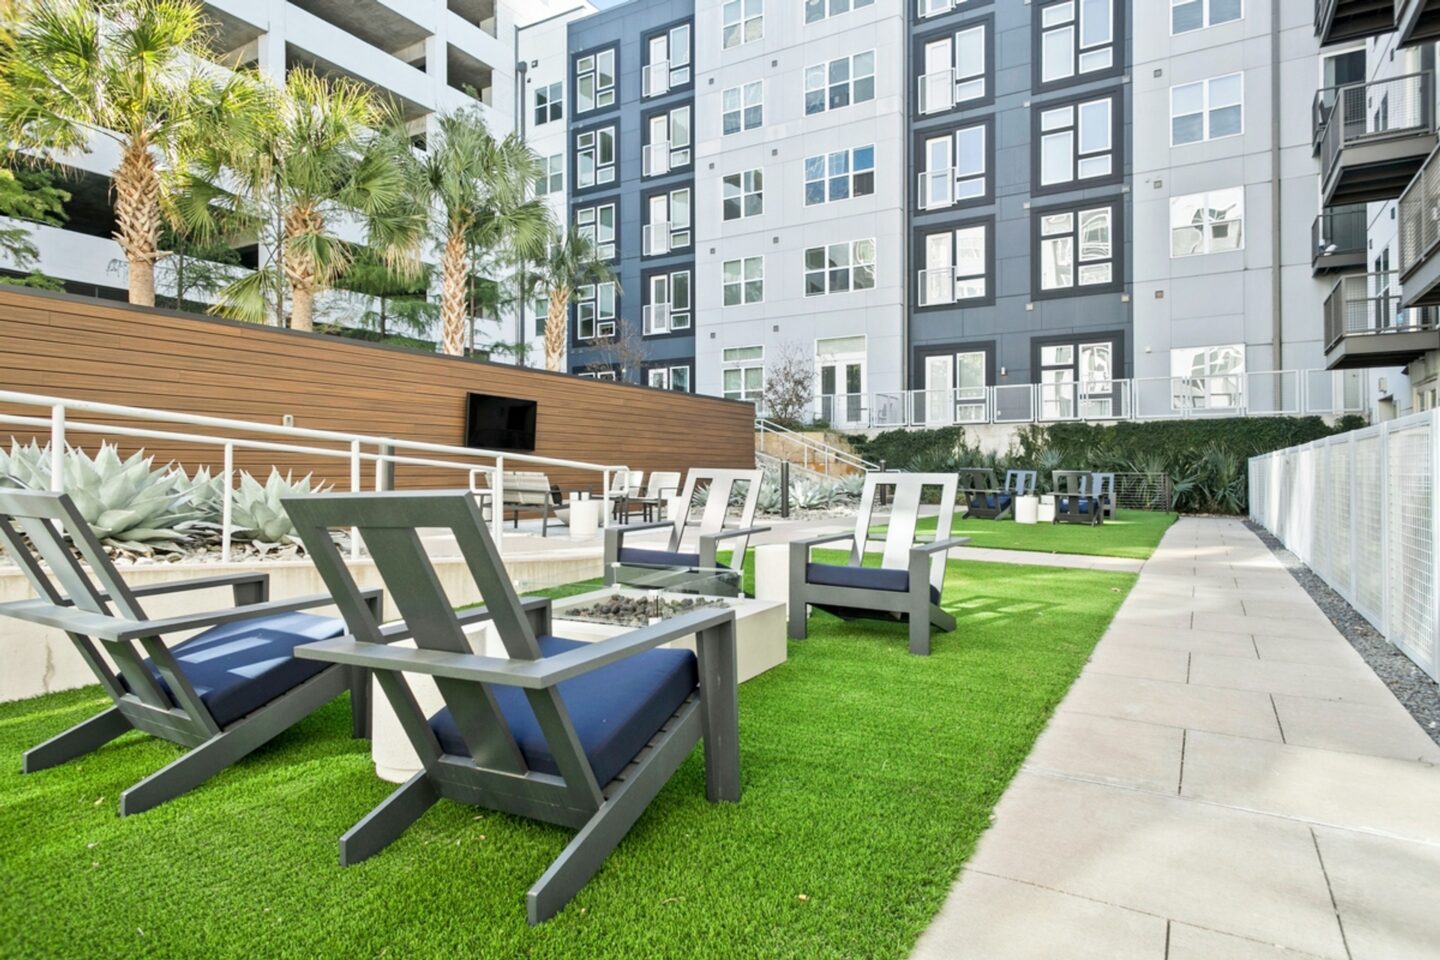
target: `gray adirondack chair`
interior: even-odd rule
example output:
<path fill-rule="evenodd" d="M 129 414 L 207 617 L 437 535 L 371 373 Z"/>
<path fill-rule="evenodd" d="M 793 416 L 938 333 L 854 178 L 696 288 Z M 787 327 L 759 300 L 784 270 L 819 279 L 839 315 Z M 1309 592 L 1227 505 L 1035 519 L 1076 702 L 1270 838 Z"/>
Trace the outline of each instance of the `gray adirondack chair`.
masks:
<path fill-rule="evenodd" d="M 18 562 L 38 598 L 0 604 L 0 615 L 65 631 L 112 701 L 112 707 L 24 753 L 23 770 L 28 773 L 53 767 L 90 752 L 133 728 L 193 749 L 119 795 L 121 816 L 142 812 L 190 790 L 247 755 L 348 689 L 352 692 L 352 724 L 355 737 L 368 736 L 368 676 L 362 671 L 297 659 L 295 646 L 344 634 L 344 621 L 299 612 L 333 604 L 328 594 L 269 603 L 267 573 L 225 575 L 131 588 L 126 584 L 67 495 L 32 491 L 0 491 L 0 541 Z M 232 609 L 151 620 L 142 609 L 139 598 L 224 586 L 232 587 L 235 605 Z M 382 605 L 379 590 L 358 594 L 356 600 L 379 615 Z M 203 630 L 172 648 L 162 641 L 163 636 Z"/>
<path fill-rule="evenodd" d="M 614 584 L 616 564 L 649 565 L 682 568 L 715 569 L 719 544 L 733 540 L 732 564 L 735 570 L 741 569 L 750 537 L 770 528 L 753 526 L 763 475 L 762 469 L 692 469 L 687 475 L 679 500 L 680 516 L 664 521 L 606 528 L 604 555 L 606 584 Z M 663 549 L 626 546 L 626 538 L 635 533 L 669 528 L 671 532 L 668 543 Z M 682 549 L 686 532 L 693 526 L 690 519 L 697 489 L 708 490 L 699 525 L 693 525 L 698 536 L 697 548 L 693 552 Z M 744 497 L 737 528 L 726 528 L 729 509 L 739 484 L 745 484 Z"/>
<path fill-rule="evenodd" d="M 791 542 L 790 563 L 789 637 L 803 640 L 808 634 L 808 607 L 813 606 L 846 619 L 891 619 L 908 622 L 910 653 L 929 655 L 932 626 L 946 632 L 955 630 L 955 619 L 939 606 L 944 584 L 947 551 L 968 542 L 969 538 L 950 538 L 958 483 L 957 474 L 872 473 L 867 475 L 854 531 Z M 889 492 L 892 504 L 879 568 L 862 566 L 878 491 Z M 918 542 L 916 535 L 920 506 L 927 490 L 939 492 L 936 538 L 929 542 Z M 815 547 L 850 540 L 850 557 L 845 565 L 814 563 L 810 556 Z"/>
<path fill-rule="evenodd" d="M 592 644 L 551 636 L 549 599 L 519 600 L 473 497 L 460 493 L 324 494 L 284 500 L 286 508 L 345 618 L 352 636 L 305 646 L 300 655 L 372 670 L 424 767 L 340 839 L 340 863 L 349 866 L 381 851 L 441 797 L 577 829 L 578 834 L 526 895 L 532 925 L 553 916 L 585 885 L 699 741 L 703 740 L 709 801 L 739 800 L 737 668 L 733 609 L 704 609 Z M 373 611 L 360 602 L 356 583 L 328 531 L 357 526 L 405 623 L 382 629 Z M 486 606 L 456 613 L 416 532 L 423 527 L 449 529 Z M 446 706 L 430 718 L 422 714 L 405 678 L 406 673 L 432 675 Z M 483 621 L 492 622 L 505 655 L 475 655 L 463 627 Z M 694 634 L 698 653 L 655 647 Z M 387 646 L 387 640 L 414 638 L 415 649 Z"/>
<path fill-rule="evenodd" d="M 1055 499 L 1054 523 L 1076 523 L 1096 526 L 1102 522 L 1102 509 L 1099 502 L 1092 492 L 1093 475 L 1088 471 L 1072 470 L 1062 470 L 1051 473 Z"/>
<path fill-rule="evenodd" d="M 993 468 L 966 468 L 958 471 L 959 489 L 966 502 L 966 516 L 979 519 L 1002 519 L 1011 513 L 1013 506 L 1013 497 L 1005 493 L 997 484 Z"/>
<path fill-rule="evenodd" d="M 1091 489 L 1093 494 L 1099 503 L 1102 520 L 1114 518 L 1116 506 L 1115 490 L 1116 476 L 1114 472 L 1092 472 Z"/>

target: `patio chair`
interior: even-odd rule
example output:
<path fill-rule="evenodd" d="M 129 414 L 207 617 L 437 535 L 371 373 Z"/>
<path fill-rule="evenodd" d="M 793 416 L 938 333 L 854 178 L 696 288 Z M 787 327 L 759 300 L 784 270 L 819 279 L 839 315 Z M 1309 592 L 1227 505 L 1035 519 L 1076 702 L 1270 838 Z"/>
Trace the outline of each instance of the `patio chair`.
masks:
<path fill-rule="evenodd" d="M 1102 522 L 1100 505 L 1091 492 L 1092 474 L 1087 471 L 1061 470 L 1052 472 L 1052 483 L 1055 499 L 1054 523 L 1080 523 L 1094 526 Z"/>
<path fill-rule="evenodd" d="M 993 468 L 967 468 L 958 471 L 959 489 L 965 498 L 967 509 L 966 516 L 981 519 L 1003 519 L 1011 514 L 1013 508 L 1014 494 L 997 486 Z M 1009 478 L 1007 474 L 1007 487 Z"/>
<path fill-rule="evenodd" d="M 529 921 L 537 924 L 560 910 L 589 880 L 693 749 L 703 739 L 708 800 L 739 801 L 737 652 L 733 609 L 703 609 L 594 643 L 578 642 L 551 635 L 549 599 L 519 600 L 473 498 L 446 492 L 306 496 L 283 501 L 344 617 L 352 636 L 303 647 L 300 656 L 372 670 L 424 767 L 340 838 L 340 864 L 350 866 L 380 852 L 441 797 L 580 831 L 526 895 Z M 357 526 L 405 622 L 382 629 L 374 611 L 360 602 L 355 578 L 331 539 L 330 529 Z M 418 536 L 419 528 L 449 529 L 486 606 L 456 613 Z M 420 713 L 405 674 L 432 675 L 446 706 L 429 718 Z M 504 653 L 489 657 L 474 654 L 464 627 L 490 621 Z M 689 635 L 696 636 L 698 657 L 687 650 L 654 648 Z M 413 637 L 416 648 L 392 647 L 385 641 Z"/>
<path fill-rule="evenodd" d="M 651 522 L 659 514 L 667 499 L 678 495 L 680 489 L 682 476 L 681 472 L 655 471 L 650 474 L 649 481 L 642 492 L 638 492 L 628 499 L 627 509 L 632 511 L 636 507 L 640 507 L 643 522 Z"/>
<path fill-rule="evenodd" d="M 551 518 L 555 516 L 557 504 L 548 475 L 538 472 L 507 472 L 503 474 L 500 508 L 503 516 L 508 513 L 512 518 L 514 527 L 518 529 L 521 512 L 539 513 L 542 521 L 542 537 L 548 537 L 548 528 Z"/>
<path fill-rule="evenodd" d="M 833 534 L 790 543 L 789 637 L 804 640 L 808 632 L 809 605 L 845 619 L 890 619 L 909 623 L 909 652 L 922 656 L 930 653 L 932 626 L 947 632 L 955 630 L 955 619 L 940 607 L 948 550 L 968 542 L 969 538 L 950 538 L 959 477 L 955 474 L 869 473 L 866 479 L 853 533 Z M 890 492 L 892 504 L 879 568 L 862 566 L 878 490 Z M 927 543 L 916 539 L 920 507 L 926 491 L 939 491 L 936 537 Z M 852 543 L 848 563 L 842 565 L 813 562 L 811 552 L 815 547 L 848 540 Z"/>
<path fill-rule="evenodd" d="M 267 573 L 251 573 L 216 576 L 130 588 L 126 584 L 68 495 L 33 491 L 0 491 L 0 541 L 21 567 L 38 598 L 0 604 L 0 615 L 65 631 L 112 701 L 112 706 L 23 754 L 25 774 L 53 767 L 94 751 L 132 728 L 192 749 L 119 795 L 119 815 L 139 813 L 191 790 L 350 689 L 354 737 L 369 736 L 368 676 L 361 670 L 297 659 L 296 645 L 343 635 L 342 620 L 298 612 L 334 603 L 327 594 L 269 602 Z M 151 620 L 143 610 L 138 598 L 228 586 L 233 590 L 234 608 Z M 380 616 L 381 593 L 356 591 L 355 601 Z M 198 630 L 202 632 L 168 648 L 161 637 Z"/>
<path fill-rule="evenodd" d="M 679 500 L 679 515 L 669 520 L 607 528 L 605 532 L 604 562 L 606 585 L 615 583 L 615 568 L 617 564 L 682 568 L 715 569 L 719 565 L 716 556 L 721 542 L 733 541 L 732 564 L 734 570 L 741 570 L 750 537 L 770 528 L 753 526 L 763 475 L 763 469 L 692 469 L 687 475 Z M 681 549 L 699 488 L 707 491 L 703 511 L 697 528 L 698 544 L 694 552 Z M 671 530 L 667 546 L 661 549 L 626 546 L 626 538 L 635 533 L 662 529 Z M 732 500 L 737 495 L 736 484 L 746 484 L 737 528 L 726 528 L 726 522 Z"/>
<path fill-rule="evenodd" d="M 1116 474 L 1112 472 L 1092 472 L 1091 491 L 1099 503 L 1102 520 L 1114 518 L 1116 506 L 1115 499 Z"/>

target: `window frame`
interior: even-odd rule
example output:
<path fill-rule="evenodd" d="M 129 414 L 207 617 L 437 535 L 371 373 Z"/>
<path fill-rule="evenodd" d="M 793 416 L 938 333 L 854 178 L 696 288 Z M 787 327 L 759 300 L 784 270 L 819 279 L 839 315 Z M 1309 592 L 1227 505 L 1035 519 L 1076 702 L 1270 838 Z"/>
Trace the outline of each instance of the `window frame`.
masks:
<path fill-rule="evenodd" d="M 559 193 L 563 195 L 565 191 L 566 166 L 564 152 L 545 156 L 536 157 L 543 169 L 536 180 L 536 196 L 548 196 Z M 556 176 L 560 180 L 559 185 L 554 187 L 553 183 Z M 547 187 L 542 191 L 539 186 L 542 181 Z"/>
<path fill-rule="evenodd" d="M 747 14 L 746 11 L 752 0 L 723 0 L 720 5 L 721 21 L 721 29 L 719 35 L 722 52 L 764 40 L 765 0 L 753 0 L 759 9 L 758 13 Z M 733 26 L 738 28 L 737 39 L 732 44 L 727 36 L 728 28 Z M 758 20 L 759 24 L 758 33 L 753 37 L 748 35 L 748 28 L 751 23 Z M 729 20 L 729 8 L 733 5 L 738 16 L 733 23 Z"/>
<path fill-rule="evenodd" d="M 726 309 L 763 304 L 765 300 L 765 258 L 763 254 L 755 256 L 732 258 L 721 261 L 721 308 Z M 725 275 L 728 264 L 739 264 L 740 278 L 734 281 L 727 280 Z M 726 289 L 733 286 L 739 288 L 739 299 L 734 303 L 726 303 Z M 749 284 L 758 281 L 760 285 L 758 299 L 748 299 Z M 750 264 L 759 261 L 759 278 L 750 278 L 746 274 Z"/>
<path fill-rule="evenodd" d="M 1240 253 L 1244 251 L 1246 238 L 1245 221 L 1246 191 L 1244 185 L 1173 196 L 1168 203 L 1170 242 L 1170 260 L 1187 260 L 1197 257 Z M 1229 219 L 1219 220 L 1212 219 L 1209 214 L 1216 209 L 1209 202 L 1209 198 L 1216 193 L 1239 193 L 1238 216 Z M 1192 253 L 1175 253 L 1175 232 L 1182 226 L 1191 227 L 1198 226 L 1202 228 L 1202 249 Z M 1237 246 L 1219 250 L 1210 249 L 1213 228 L 1220 224 L 1238 224 L 1239 242 Z M 1199 208 L 1205 216 L 1200 224 L 1177 225 L 1175 220 L 1176 203 L 1200 197 Z"/>
<path fill-rule="evenodd" d="M 1030 228 L 1031 284 L 1030 297 L 1032 301 L 1070 298 L 1123 292 L 1126 280 L 1124 273 L 1125 260 L 1124 229 L 1125 199 L 1122 195 L 1087 201 L 1076 201 L 1031 210 Z M 1111 266 L 1111 279 L 1105 283 L 1081 285 L 1079 279 L 1080 214 L 1108 208 L 1110 212 L 1110 253 L 1108 259 L 1089 263 L 1108 262 Z M 1043 241 L 1050 238 L 1041 236 L 1041 218 L 1067 214 L 1074 216 L 1069 235 L 1072 239 L 1072 283 L 1068 286 L 1047 289 L 1043 287 L 1043 267 L 1041 255 Z"/>
<path fill-rule="evenodd" d="M 944 210 L 956 210 L 988 205 L 995 201 L 995 116 L 989 115 L 916 131 L 912 145 L 917 162 L 913 209 L 921 213 L 931 213 Z M 966 180 L 983 179 L 983 192 L 975 197 L 956 199 L 958 181 L 958 136 L 962 131 L 983 130 L 984 146 L 982 151 L 983 169 L 979 176 L 967 176 Z M 929 173 L 928 141 L 943 137 L 949 141 L 952 176 L 950 185 L 951 203 L 929 207 L 922 205 L 928 195 L 922 184 Z"/>
<path fill-rule="evenodd" d="M 615 280 L 577 286 L 575 299 L 571 311 L 574 321 L 572 332 L 572 343 L 578 346 L 591 345 L 600 340 L 617 335 L 619 331 L 620 315 L 620 291 Z M 594 331 L 588 336 L 584 336 L 581 331 L 583 308 L 587 304 L 594 304 Z M 610 298 L 613 312 L 607 316 L 601 313 L 600 306 L 602 302 L 601 293 L 606 286 L 611 289 Z M 587 296 L 586 290 L 593 291 Z M 601 329 L 608 326 L 608 331 Z"/>
<path fill-rule="evenodd" d="M 572 120 L 593 114 L 615 109 L 619 106 L 619 80 L 621 69 L 620 44 L 611 42 L 572 54 L 570 61 Z M 580 92 L 581 76 L 593 75 L 594 105 L 582 110 Z M 613 66 L 610 85 L 603 87 L 599 86 L 600 72 L 600 57 L 607 53 L 611 55 Z M 588 58 L 595 58 L 591 68 L 582 72 L 579 64 Z M 601 103 L 603 93 L 609 93 L 609 102 Z"/>
<path fill-rule="evenodd" d="M 695 270 L 692 262 L 676 266 L 654 267 L 641 270 L 642 305 L 642 322 L 641 331 L 643 339 L 658 339 L 674 336 L 694 336 L 695 330 Z M 670 299 L 670 312 L 666 330 L 659 332 L 645 332 L 643 319 L 645 309 L 654 305 L 650 300 L 653 279 L 662 276 L 666 278 Z M 685 277 L 688 305 L 682 310 L 675 310 L 675 279 L 681 276 Z M 674 321 L 675 316 L 685 317 L 684 325 L 677 326 Z"/>
<path fill-rule="evenodd" d="M 1060 335 L 1033 336 L 1030 340 L 1032 383 L 1041 388 L 1037 393 L 1037 416 L 1043 412 L 1045 382 L 1042 377 L 1045 370 L 1071 369 L 1074 379 L 1065 382 L 1074 385 L 1072 397 L 1076 409 L 1069 418 L 1047 418 L 1042 422 L 1055 422 L 1068 420 L 1081 421 L 1101 419 L 1116 419 L 1122 410 L 1123 396 L 1116 385 L 1124 379 L 1126 352 L 1126 333 L 1122 330 L 1085 331 Z M 1111 377 L 1107 382 L 1113 387 L 1110 394 L 1082 395 L 1080 369 L 1083 348 L 1097 345 L 1105 342 L 1110 348 Z M 1054 346 L 1070 346 L 1074 349 L 1070 364 L 1042 364 L 1043 348 Z M 1111 409 L 1108 413 L 1100 416 L 1080 413 L 1082 398 L 1098 402 L 1109 401 Z"/>
<path fill-rule="evenodd" d="M 764 83 L 763 78 L 721 90 L 720 116 L 721 120 L 720 137 L 735 136 L 764 126 Z M 732 113 L 737 115 L 739 126 L 733 131 L 727 131 L 725 127 L 725 117 Z M 739 105 L 733 111 L 725 107 L 725 96 L 733 92 L 737 95 Z M 747 105 L 745 99 L 751 88 L 759 88 L 759 100 L 757 104 Z M 753 125 L 747 125 L 747 112 L 757 106 L 759 110 L 759 117 Z"/>
<path fill-rule="evenodd" d="M 572 158 L 571 165 L 571 176 L 572 194 L 578 194 L 593 191 L 615 189 L 620 181 L 619 123 L 615 119 L 573 130 L 570 146 Z M 594 151 L 594 182 L 583 185 L 579 173 L 583 154 Z M 600 164 L 601 137 L 608 132 L 611 143 L 611 163 Z M 596 139 L 592 147 L 580 147 L 580 138 L 593 135 Z M 601 169 L 611 170 L 611 179 L 601 181 L 600 176 Z"/>
<path fill-rule="evenodd" d="M 693 167 L 695 150 L 695 110 L 692 101 L 645 110 L 641 115 L 642 164 L 641 171 L 642 180 L 665 176 L 676 172 L 689 170 Z M 659 116 L 665 116 L 668 148 L 667 166 L 664 171 L 645 172 L 645 163 L 652 145 L 651 136 L 652 121 Z M 676 113 L 687 112 L 687 142 L 677 147 L 674 140 Z"/>
<path fill-rule="evenodd" d="M 547 84 L 538 85 L 534 91 L 533 118 L 535 127 L 537 127 L 564 120 L 564 98 L 565 84 L 564 79 Z M 543 104 L 539 103 L 542 94 L 550 98 Z M 545 120 L 540 119 L 543 111 L 550 114 Z"/>
<path fill-rule="evenodd" d="M 1124 181 L 1123 91 L 1120 87 L 1031 105 L 1031 194 L 1038 196 L 1079 190 L 1091 187 L 1116 184 Z M 1071 168 L 1071 179 L 1050 184 L 1042 183 L 1045 137 L 1065 129 L 1072 131 Z M 1109 100 L 1109 149 L 1082 155 L 1080 148 L 1081 130 L 1081 108 L 1101 101 Z M 1110 159 L 1110 170 L 1107 174 L 1086 178 L 1079 178 L 1080 161 L 1085 158 L 1108 155 Z M 1042 130 L 1044 113 L 1065 108 L 1072 110 L 1072 123 L 1067 127 L 1060 127 L 1047 131 Z"/>
<path fill-rule="evenodd" d="M 805 298 L 839 295 L 875 289 L 877 279 L 878 245 L 874 236 L 804 248 L 802 252 L 802 291 Z M 848 246 L 847 261 L 843 266 L 832 266 L 830 259 L 831 247 Z M 856 286 L 855 279 L 858 268 L 870 266 L 870 283 L 866 286 Z M 847 286 L 842 289 L 831 289 L 831 279 L 839 271 L 843 271 L 848 275 Z M 810 286 L 811 274 L 823 273 L 825 289 L 811 293 Z M 819 250 L 825 258 L 825 265 L 817 269 L 809 267 L 810 253 Z M 857 247 L 861 244 L 869 244 L 873 257 L 868 263 L 859 259 L 857 255 Z"/>
<path fill-rule="evenodd" d="M 693 248 L 695 224 L 695 191 L 691 182 L 687 180 L 681 183 L 649 190 L 641 194 L 642 245 L 641 250 L 642 259 L 672 255 L 677 252 L 688 252 Z M 651 253 L 643 242 L 645 231 L 651 226 L 650 215 L 653 198 L 665 196 L 669 228 L 668 242 L 666 251 Z M 689 206 L 687 222 L 677 231 L 674 216 L 678 194 L 686 194 Z M 676 239 L 677 232 L 684 234 L 684 241 L 677 244 Z"/>
<path fill-rule="evenodd" d="M 720 363 L 720 393 L 723 398 L 757 404 L 763 402 L 766 373 L 764 344 L 746 346 L 722 348 Z M 740 382 L 739 391 L 731 391 L 725 385 L 725 374 L 731 371 L 739 372 Z M 726 354 L 732 351 L 747 351 L 758 350 L 760 356 L 730 359 L 726 359 Z M 748 371 L 759 371 L 759 386 L 752 388 L 746 385 Z"/>
<path fill-rule="evenodd" d="M 802 117 L 815 116 L 849 108 L 862 103 L 873 102 L 876 98 L 876 86 L 878 74 L 878 55 L 875 47 L 818 63 L 806 65 L 802 72 Z M 856 73 L 855 60 L 868 55 L 871 60 L 871 73 L 860 75 Z M 856 99 L 856 83 L 867 78 L 870 80 L 870 95 L 863 99 Z M 831 105 L 832 91 L 843 85 L 846 89 L 847 102 L 836 106 Z M 846 62 L 846 79 L 838 84 L 832 79 L 831 72 L 836 64 Z M 822 108 L 814 111 L 809 110 L 809 99 L 812 92 L 823 92 Z M 811 89 L 811 72 L 822 69 L 824 81 L 820 88 Z"/>
<path fill-rule="evenodd" d="M 801 0 L 802 25 L 807 26 L 818 23 L 853 12 L 860 9 L 874 5 L 875 0 L 840 0 L 846 4 L 845 9 L 836 11 L 831 8 L 836 5 L 837 0 Z M 818 2 L 824 12 L 818 17 L 811 18 L 811 7 L 814 2 Z"/>
<path fill-rule="evenodd" d="M 916 118 L 930 118 L 956 111 L 972 110 L 993 105 L 995 101 L 995 33 L 994 14 L 987 13 L 960 22 L 933 29 L 916 36 L 912 42 L 912 61 L 916 66 L 909 95 L 912 100 L 912 111 Z M 950 107 L 938 110 L 921 111 L 920 87 L 925 75 L 926 49 L 931 43 L 949 38 Z M 982 30 L 982 53 L 983 63 L 981 72 L 961 78 L 956 63 L 958 35 L 976 29 Z M 959 99 L 955 91 L 962 80 L 983 79 L 984 92 L 981 96 Z"/>
<path fill-rule="evenodd" d="M 802 205 L 806 207 L 825 206 L 875 194 L 876 146 L 873 142 L 805 157 L 802 162 Z M 846 196 L 832 198 L 830 194 L 833 183 L 841 178 L 846 182 Z M 856 152 L 870 151 L 870 165 L 862 170 L 857 167 Z M 810 161 L 819 159 L 822 163 L 821 177 L 812 179 L 809 174 Z M 815 202 L 810 201 L 810 187 L 812 183 L 822 184 L 822 198 Z M 841 155 L 845 156 L 845 170 L 838 174 L 831 171 L 834 158 Z M 856 191 L 856 179 L 868 174 L 869 190 L 862 193 Z"/>
<path fill-rule="evenodd" d="M 665 96 L 674 91 L 692 89 L 694 81 L 695 33 L 692 17 L 685 17 L 642 33 L 640 41 L 642 78 L 641 87 L 641 100 L 647 100 Z M 665 34 L 670 54 L 666 73 L 667 85 L 664 91 L 645 93 L 645 84 L 651 65 L 650 59 L 651 41 Z M 675 66 L 674 53 L 677 48 L 675 32 L 683 29 L 689 34 L 685 46 L 686 60 L 680 66 Z M 677 81 L 674 76 L 683 69 L 686 78 Z"/>
<path fill-rule="evenodd" d="M 1032 92 L 1041 93 L 1112 77 L 1122 76 L 1125 71 L 1126 17 L 1125 0 L 1110 0 L 1110 38 L 1107 44 L 1093 45 L 1088 51 L 1110 47 L 1110 66 L 1082 72 L 1080 68 L 1081 57 L 1087 50 L 1081 46 L 1080 32 L 1083 0 L 1036 0 L 1032 9 Z M 1074 15 L 1070 21 L 1072 37 L 1070 66 L 1073 72 L 1067 76 L 1048 81 L 1044 79 L 1045 64 L 1044 49 L 1046 33 L 1064 28 L 1064 23 L 1047 31 L 1044 25 L 1045 11 L 1065 3 L 1074 3 Z"/>
<path fill-rule="evenodd" d="M 579 233 L 586 233 L 585 228 L 591 225 L 581 223 L 581 214 L 587 212 L 593 213 L 593 229 L 594 237 L 592 241 L 598 259 L 607 262 L 619 262 L 619 239 L 620 235 L 619 206 L 616 200 L 575 205 L 571 210 L 571 225 Z M 601 240 L 600 235 L 602 224 L 602 211 L 607 208 L 613 211 L 612 237 L 607 241 Z M 607 257 L 603 255 L 604 248 L 608 243 L 613 249 L 611 255 Z"/>
<path fill-rule="evenodd" d="M 1243 22 L 1245 18 L 1245 0 L 1238 0 L 1241 9 L 1237 17 L 1231 19 L 1215 22 L 1211 18 L 1211 8 L 1213 0 L 1171 0 L 1169 16 L 1171 37 L 1183 36 L 1199 32 L 1217 26 Z M 1175 26 L 1175 7 L 1192 2 L 1197 2 L 1202 4 L 1201 25 L 1191 29 L 1176 31 Z"/>
<path fill-rule="evenodd" d="M 1245 70 L 1235 72 L 1171 85 L 1168 92 L 1169 120 L 1169 145 L 1173 149 L 1245 136 Z M 1201 101 L 1202 135 L 1199 139 L 1177 143 L 1175 139 L 1175 96 L 1177 90 L 1197 86 L 1201 87 Z M 1228 109 L 1233 106 L 1238 106 L 1240 119 L 1239 128 L 1236 132 L 1215 136 L 1210 135 L 1211 113 L 1217 109 Z M 1240 94 L 1237 104 L 1225 104 L 1218 107 L 1211 104 L 1210 88 L 1213 83 L 1234 77 L 1240 78 Z M 1188 113 L 1182 116 L 1192 116 Z"/>
<path fill-rule="evenodd" d="M 993 215 L 946 222 L 914 229 L 913 262 L 919 265 L 914 272 L 915 289 L 914 310 L 928 312 L 938 310 L 994 305 L 996 298 L 996 219 Z M 977 228 L 984 227 L 983 273 L 966 275 L 983 277 L 986 291 L 982 296 L 962 298 L 955 294 L 952 300 L 921 304 L 922 280 L 920 271 L 928 271 L 927 240 L 934 235 L 950 233 L 950 268 L 952 272 L 952 289 L 958 285 L 958 249 L 954 236 L 957 231 Z"/>
<path fill-rule="evenodd" d="M 642 362 L 642 385 L 654 389 L 659 389 L 669 392 L 694 393 L 694 357 L 669 360 L 655 360 Z M 682 369 L 686 373 L 687 389 L 678 391 L 674 386 L 674 374 Z M 650 382 L 651 374 L 662 370 L 665 374 L 666 385 L 658 386 Z"/>
<path fill-rule="evenodd" d="M 764 184 L 765 176 L 763 167 L 753 167 L 722 175 L 719 179 L 721 188 L 721 223 L 730 223 L 764 216 Z M 733 198 L 727 193 L 731 185 L 727 182 L 734 178 L 738 178 L 736 199 L 739 199 L 739 214 L 733 217 L 727 215 L 728 202 Z M 759 208 L 752 213 L 748 212 L 747 198 L 757 197 Z M 759 176 L 760 184 L 758 188 L 753 187 L 755 174 Z M 751 189 L 746 189 L 747 178 L 751 183 Z"/>

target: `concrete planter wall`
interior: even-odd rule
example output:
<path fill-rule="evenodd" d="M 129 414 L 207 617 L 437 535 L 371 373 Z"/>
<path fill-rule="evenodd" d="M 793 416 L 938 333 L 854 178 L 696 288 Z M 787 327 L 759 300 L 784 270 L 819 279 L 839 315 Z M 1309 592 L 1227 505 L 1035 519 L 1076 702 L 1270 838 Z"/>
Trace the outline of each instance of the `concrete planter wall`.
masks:
<path fill-rule="evenodd" d="M 94 677 L 63 632 L 0 618 L 0 703 L 93 684 Z M 219 563 L 185 563 L 120 567 L 122 575 L 132 587 L 232 573 L 257 571 L 269 573 L 272 600 L 326 592 L 313 565 L 308 560 Z M 599 554 L 591 556 L 540 557 L 510 560 L 506 565 L 517 588 L 521 592 L 597 577 L 603 572 Z M 233 602 L 229 588 L 142 599 L 143 608 L 151 617 L 166 617 L 223 607 Z M 435 558 L 435 568 L 453 604 L 475 603 L 480 599 L 462 560 L 455 558 Z M 31 598 L 35 595 L 17 567 L 0 563 L 0 602 Z M 361 588 L 382 586 L 372 563 L 363 560 L 352 565 Z M 396 608 L 386 596 L 386 617 L 394 617 Z M 184 639 L 184 634 L 166 638 L 172 644 Z M 334 608 L 318 612 L 335 614 Z"/>

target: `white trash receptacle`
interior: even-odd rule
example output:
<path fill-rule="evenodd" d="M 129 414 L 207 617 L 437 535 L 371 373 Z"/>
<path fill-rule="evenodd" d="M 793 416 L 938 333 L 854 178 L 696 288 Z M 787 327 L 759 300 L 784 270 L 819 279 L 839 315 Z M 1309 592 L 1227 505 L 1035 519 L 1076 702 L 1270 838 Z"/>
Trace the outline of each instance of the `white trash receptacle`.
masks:
<path fill-rule="evenodd" d="M 1039 504 L 1037 516 L 1037 522 L 1042 523 L 1053 523 L 1055 519 L 1055 512 L 1056 508 L 1054 495 L 1044 495 L 1039 498 Z"/>
<path fill-rule="evenodd" d="M 1017 524 L 1037 524 L 1040 505 L 1040 497 L 1031 495 L 1016 497 L 1014 511 L 1014 519 Z"/>
<path fill-rule="evenodd" d="M 788 613 L 789 593 L 789 560 L 790 548 L 788 544 L 768 544 L 755 547 L 755 599 L 780 602 L 785 603 Z"/>
<path fill-rule="evenodd" d="M 572 500 L 569 506 L 569 535 L 571 539 L 578 540 L 594 539 L 598 531 L 603 500 L 585 499 L 583 500 Z"/>

